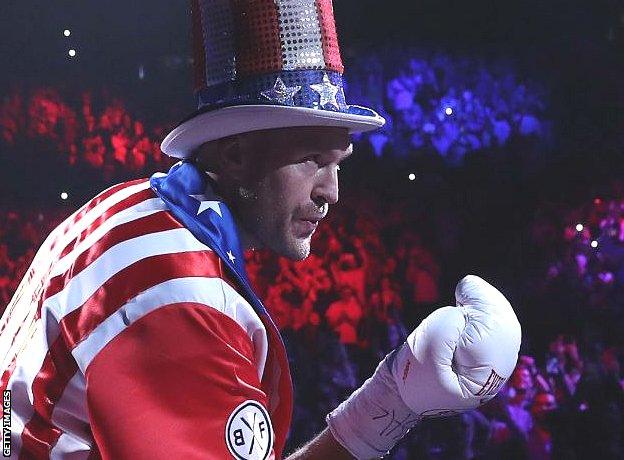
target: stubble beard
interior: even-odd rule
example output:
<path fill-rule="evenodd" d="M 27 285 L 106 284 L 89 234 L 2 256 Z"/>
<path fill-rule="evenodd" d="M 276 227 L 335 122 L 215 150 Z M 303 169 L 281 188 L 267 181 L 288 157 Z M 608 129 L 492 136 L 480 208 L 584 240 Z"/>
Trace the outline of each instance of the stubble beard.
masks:
<path fill-rule="evenodd" d="M 259 222 L 262 233 L 261 237 L 264 241 L 265 245 L 279 255 L 297 261 L 304 260 L 309 256 L 311 249 L 311 236 L 304 238 L 298 238 L 293 235 L 290 225 L 290 219 L 282 225 L 272 230 L 266 228 Z"/>
<path fill-rule="evenodd" d="M 292 223 L 292 212 L 288 217 L 269 209 L 263 209 L 262 203 L 256 190 L 245 189 L 241 187 L 238 192 L 238 197 L 248 214 L 252 216 L 248 230 L 262 247 L 267 248 L 279 255 L 297 261 L 303 260 L 308 257 L 311 251 L 311 241 L 312 235 L 305 238 L 298 238 L 293 234 Z"/>

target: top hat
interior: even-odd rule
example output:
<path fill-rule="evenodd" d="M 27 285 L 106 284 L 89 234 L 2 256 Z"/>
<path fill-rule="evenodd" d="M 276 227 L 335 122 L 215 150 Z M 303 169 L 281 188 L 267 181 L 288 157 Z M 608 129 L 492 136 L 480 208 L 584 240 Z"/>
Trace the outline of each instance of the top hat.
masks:
<path fill-rule="evenodd" d="M 369 131 L 383 126 L 385 120 L 372 109 L 346 103 L 343 87 L 343 66 L 337 39 L 332 0 L 191 0 L 195 75 L 195 92 L 198 99 L 198 110 L 183 121 L 166 136 L 161 145 L 163 152 L 170 156 L 184 159 L 190 157 L 197 148 L 208 141 L 246 132 L 278 128 L 308 126 L 329 126 L 346 128 L 352 133 Z"/>

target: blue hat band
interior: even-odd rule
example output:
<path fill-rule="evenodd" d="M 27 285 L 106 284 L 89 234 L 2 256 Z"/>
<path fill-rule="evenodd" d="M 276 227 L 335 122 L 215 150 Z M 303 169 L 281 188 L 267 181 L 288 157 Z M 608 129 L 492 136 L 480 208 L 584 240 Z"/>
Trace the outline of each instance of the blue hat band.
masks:
<path fill-rule="evenodd" d="M 327 110 L 346 113 L 350 111 L 345 99 L 342 74 L 327 70 L 295 70 L 285 71 L 234 80 L 202 89 L 198 93 L 198 110 L 205 111 L 226 106 L 244 105 L 278 105 Z"/>

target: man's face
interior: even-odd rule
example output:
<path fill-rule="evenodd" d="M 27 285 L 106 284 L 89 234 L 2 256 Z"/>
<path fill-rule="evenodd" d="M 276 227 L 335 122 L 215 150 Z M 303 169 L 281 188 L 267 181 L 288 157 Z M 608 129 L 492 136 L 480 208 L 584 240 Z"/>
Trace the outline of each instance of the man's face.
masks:
<path fill-rule="evenodd" d="M 244 228 L 258 245 L 269 248 L 279 254 L 294 260 L 303 260 L 309 255 L 311 238 L 320 220 L 327 214 L 328 205 L 338 202 L 338 164 L 353 152 L 350 137 L 346 129 L 329 127 L 306 127 L 272 130 L 247 134 L 247 148 L 251 149 L 250 171 L 244 186 L 251 194 L 238 193 L 235 206 Z"/>

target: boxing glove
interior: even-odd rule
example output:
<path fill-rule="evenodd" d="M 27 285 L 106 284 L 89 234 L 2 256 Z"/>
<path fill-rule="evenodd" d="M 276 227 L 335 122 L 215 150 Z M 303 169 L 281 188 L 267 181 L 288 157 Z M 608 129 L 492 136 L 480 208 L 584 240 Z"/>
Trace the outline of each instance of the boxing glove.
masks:
<path fill-rule="evenodd" d="M 478 407 L 493 397 L 510 376 L 516 364 L 521 341 L 521 328 L 513 309 L 502 293 L 479 277 L 469 274 L 459 282 L 455 292 L 456 306 L 440 308 L 427 317 L 410 335 L 405 343 L 391 353 L 381 362 L 372 376 L 344 402 L 327 416 L 327 423 L 335 439 L 357 458 L 381 458 L 416 424 L 427 417 L 448 416 Z"/>

